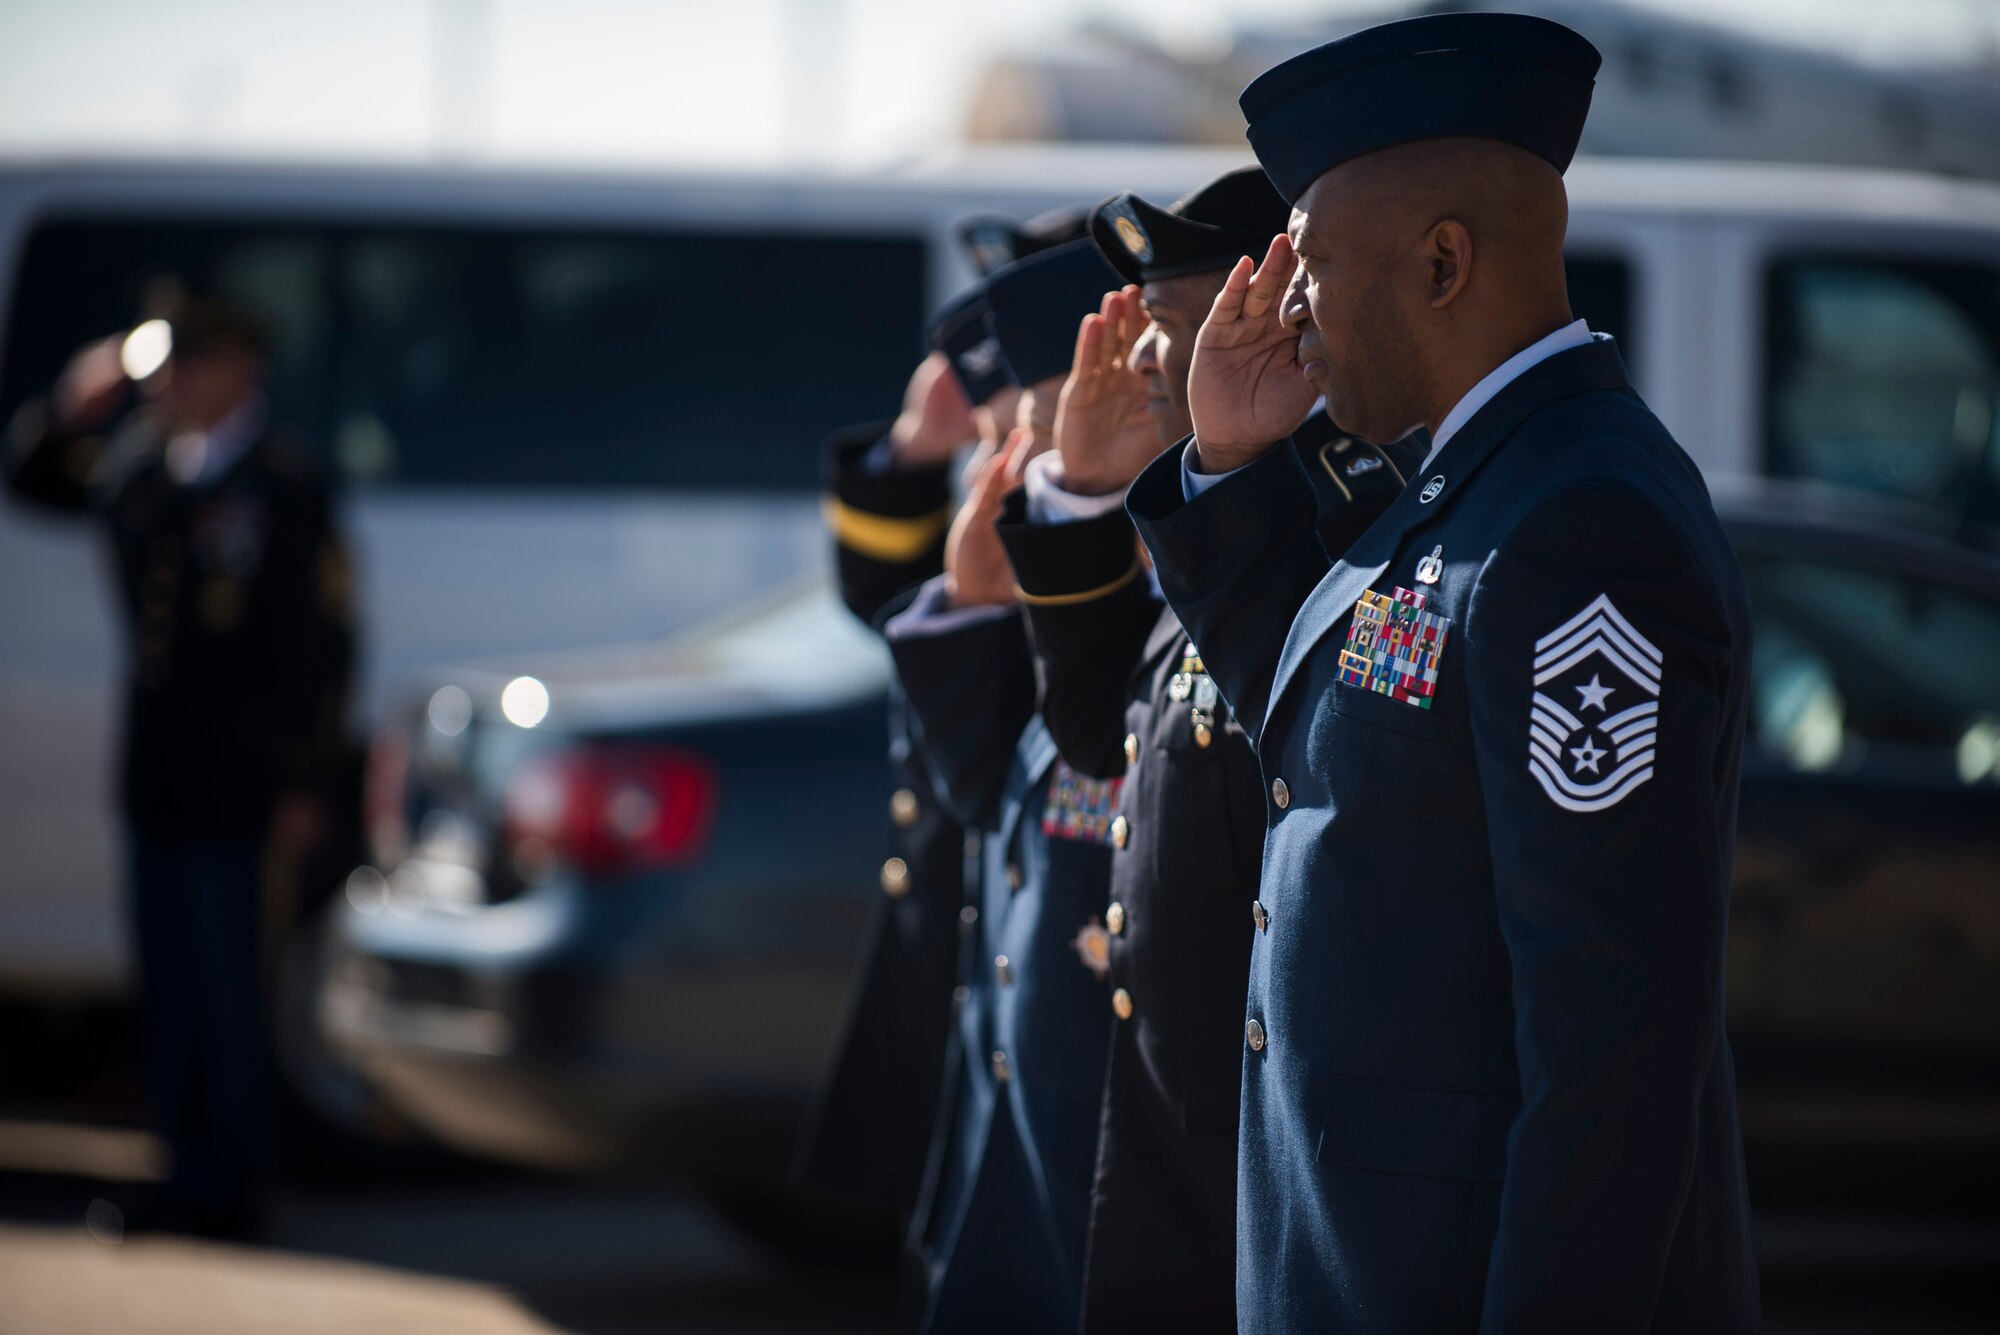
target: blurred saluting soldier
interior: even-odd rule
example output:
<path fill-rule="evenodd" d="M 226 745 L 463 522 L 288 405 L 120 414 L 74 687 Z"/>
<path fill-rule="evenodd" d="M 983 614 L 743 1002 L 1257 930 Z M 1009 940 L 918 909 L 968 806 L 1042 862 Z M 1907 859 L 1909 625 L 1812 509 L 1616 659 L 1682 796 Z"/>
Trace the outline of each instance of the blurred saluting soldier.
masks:
<path fill-rule="evenodd" d="M 220 1234 L 256 1228 L 270 1115 L 258 982 L 259 909 L 267 857 L 293 862 L 326 833 L 329 784 L 343 761 L 352 645 L 349 566 L 327 488 L 302 445 L 272 421 L 262 392 L 267 337 L 253 316 L 218 301 L 182 296 L 127 336 L 94 342 L 76 354 L 49 397 L 27 403 L 13 422 L 7 482 L 17 498 L 41 509 L 94 517 L 108 534 L 127 637 L 122 803 L 129 834 L 129 895 L 156 1121 L 173 1159 L 158 1222 Z M 142 402 L 120 417 L 133 378 Z"/>
<path fill-rule="evenodd" d="M 963 831 L 931 797 L 906 699 L 891 685 L 889 750 L 894 788 L 888 799 L 888 848 L 880 873 L 881 897 L 871 915 L 835 1060 L 808 1120 L 799 1163 L 804 1183 L 817 1191 L 905 1218 L 915 1202 L 937 1104 L 958 955 L 957 917 L 963 890 Z M 839 432 L 827 442 L 825 512 L 836 543 L 836 565 L 843 600 L 855 616 L 872 625 L 890 598 L 940 571 L 951 508 L 950 470 L 956 450 L 976 433 L 967 398 L 942 351 L 922 362 L 909 384 L 904 412 L 891 424 L 875 423 Z"/>
<path fill-rule="evenodd" d="M 1076 936 L 1105 911 L 1113 782 L 1090 779 L 1063 763 L 1036 713 L 1033 669 L 1013 581 L 993 522 L 1024 461 L 1046 445 L 1057 398 L 1068 372 L 1077 324 L 1118 281 L 1089 241 L 1080 239 L 996 270 L 985 283 L 992 330 L 1022 391 L 1011 443 L 983 466 L 948 535 L 946 574 L 926 584 L 885 624 L 899 676 L 915 710 L 941 795 L 978 833 L 979 903 L 966 906 L 971 946 L 957 1022 L 964 1059 L 935 1155 L 935 1178 L 918 1242 L 932 1277 L 925 1330 L 1073 1330 L 1078 1320 L 1090 1188 L 1110 1021 L 1099 982 L 1071 948 Z"/>
<path fill-rule="evenodd" d="M 1615 343 L 1573 317 L 1565 285 L 1563 177 L 1583 127 L 1600 55 L 1577 33 L 1543 19 L 1479 12 L 1418 18 L 1367 30 L 1276 66 L 1242 94 L 1252 147 L 1295 213 L 1260 265 L 1239 264 L 1199 334 L 1188 384 L 1193 440 L 1147 467 L 1127 498 L 1171 602 L 1258 750 L 1265 787 L 1265 855 L 1244 1025 L 1237 1290 L 1242 1331 L 1739 1332 L 1757 1328 L 1758 1289 L 1724 1012 L 1723 957 L 1751 642 L 1744 582 L 1696 468 L 1631 387 Z M 1277 447 L 1322 396 L 1334 421 L 1376 439 L 1427 426 L 1432 451 L 1386 512 L 1331 563 L 1314 540 L 1295 452 Z"/>
<path fill-rule="evenodd" d="M 1187 375 L 1195 334 L 1237 259 L 1261 255 L 1291 213 L 1259 167 L 1228 173 L 1165 210 L 1125 193 L 1096 209 L 1092 233 L 1103 255 L 1131 285 L 1084 322 L 1055 423 L 1055 449 L 1026 465 L 1026 489 L 1011 498 L 1000 527 L 1033 633 L 1044 719 L 1066 761 L 1087 775 L 1122 779 L 1112 829 L 1111 899 L 1103 927 L 1084 934 L 1081 949 L 1111 984 L 1105 1003 L 1117 1019 L 1104 1096 L 1085 1278 L 1084 1331 L 1232 1330 L 1235 1306 L 1236 1140 L 1244 1002 L 1263 837 L 1262 786 L 1254 753 L 1180 623 L 1147 576 L 1123 497 L 1142 466 L 1188 434 Z M 1381 448 L 1340 435 L 1318 414 L 1293 441 L 1317 502 L 1318 538 L 1331 560 L 1392 501 L 1423 449 L 1414 443 Z"/>
<path fill-rule="evenodd" d="M 964 929 L 966 830 L 935 798 L 916 719 L 899 685 L 891 683 L 890 752 L 894 788 L 888 799 L 888 852 L 880 872 L 881 896 L 866 932 L 840 1044 L 801 1139 L 799 1177 L 813 1190 L 908 1219 L 916 1210 L 943 1091 L 957 1083 L 950 1001 L 969 934 Z M 1018 394 L 991 328 L 983 288 L 976 287 L 941 311 L 928 333 L 933 350 L 912 376 L 899 417 L 837 431 L 823 447 L 824 513 L 835 542 L 835 565 L 843 601 L 858 619 L 875 626 L 892 600 L 940 573 L 953 506 L 953 472 L 961 446 L 978 441 L 973 467 L 995 454 L 1014 419 Z M 1068 208 L 1016 225 L 988 219 L 966 225 L 963 238 L 976 267 L 987 270 L 1082 235 L 1084 212 Z M 922 1310 L 921 1283 L 909 1304 Z"/>

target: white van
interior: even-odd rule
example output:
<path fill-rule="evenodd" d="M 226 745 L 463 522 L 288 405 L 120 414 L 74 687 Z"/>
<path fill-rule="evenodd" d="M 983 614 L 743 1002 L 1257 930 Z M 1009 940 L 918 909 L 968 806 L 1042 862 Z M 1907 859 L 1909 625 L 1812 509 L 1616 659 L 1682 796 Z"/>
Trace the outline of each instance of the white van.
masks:
<path fill-rule="evenodd" d="M 47 387 L 76 346 L 130 322 L 143 286 L 164 274 L 260 310 L 274 327 L 273 407 L 317 441 L 340 480 L 362 574 L 364 728 L 395 684 L 433 665 L 649 639 L 793 582 L 826 559 L 814 501 L 819 437 L 832 426 L 893 413 L 927 313 L 969 276 L 953 227 L 972 214 L 1025 215 L 1131 188 L 1170 200 L 1247 157 L 1209 151 L 1010 147 L 870 176 L 590 176 L 489 171 L 0 163 L 0 416 Z M 1950 523 L 2000 520 L 2000 187 L 1880 173 L 1598 160 L 1572 167 L 1571 290 L 1579 314 L 1622 339 L 1638 385 L 1695 457 L 1712 472 L 1821 477 L 1928 502 Z M 120 646 L 96 534 L 0 503 L 0 989 L 59 996 L 114 992 L 124 979 L 111 777 Z"/>

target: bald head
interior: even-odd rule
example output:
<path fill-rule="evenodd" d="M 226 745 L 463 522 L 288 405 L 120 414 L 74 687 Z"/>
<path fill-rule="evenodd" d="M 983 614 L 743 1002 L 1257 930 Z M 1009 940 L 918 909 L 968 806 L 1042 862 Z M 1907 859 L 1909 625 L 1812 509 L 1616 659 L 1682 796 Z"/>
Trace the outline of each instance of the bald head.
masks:
<path fill-rule="evenodd" d="M 1281 315 L 1301 332 L 1300 361 L 1328 399 L 1330 413 L 1343 428 L 1377 440 L 1396 440 L 1418 425 L 1434 427 L 1461 395 L 1506 358 L 1570 320 L 1561 249 L 1567 224 L 1567 200 L 1560 172 L 1537 155 L 1500 141 L 1462 138 L 1423 141 L 1371 153 L 1341 164 L 1318 178 L 1297 201 L 1290 231 L 1300 260 Z"/>

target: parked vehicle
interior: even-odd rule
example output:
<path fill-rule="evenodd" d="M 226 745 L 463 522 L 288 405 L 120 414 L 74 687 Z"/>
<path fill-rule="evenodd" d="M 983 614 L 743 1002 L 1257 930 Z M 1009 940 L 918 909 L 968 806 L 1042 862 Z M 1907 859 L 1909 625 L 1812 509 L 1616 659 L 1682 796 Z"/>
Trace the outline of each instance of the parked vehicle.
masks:
<path fill-rule="evenodd" d="M 577 655 L 533 678 L 453 673 L 407 720 L 408 765 L 377 751 L 387 848 L 416 832 L 408 854 L 352 881 L 323 1012 L 344 1048 L 412 1120 L 459 1147 L 544 1164 L 622 1166 L 665 1160 L 696 1171 L 778 1174 L 782 1153 L 738 1154 L 750 1104 L 766 1137 L 801 1109 L 832 1033 L 852 930 L 872 894 L 884 777 L 876 742 L 886 670 L 882 655 L 821 590 L 656 654 Z M 1822 1169 L 1861 1148 L 1944 1152 L 1956 1167 L 2000 1145 L 2000 849 L 2000 560 L 1928 533 L 1906 505 L 1859 505 L 1830 491 L 1769 484 L 1723 496 L 1723 512 L 1750 583 L 1758 632 L 1729 958 L 1730 1022 L 1752 1155 L 1777 1146 Z"/>
<path fill-rule="evenodd" d="M 524 660 L 521 673 L 454 672 L 380 733 L 372 755 L 368 820 L 380 861 L 349 877 L 327 960 L 321 1014 L 337 1045 L 398 1110 L 453 1145 L 528 1162 L 586 1168 L 666 1163 L 756 1183 L 783 1174 L 797 1113 L 830 1048 L 875 878 L 886 795 L 886 651 L 819 582 L 759 611 L 663 645 Z"/>
<path fill-rule="evenodd" d="M 1987 1212 L 2000 1165 L 2000 931 L 2000 561 L 1923 532 L 1904 506 L 1859 507 L 1851 499 L 1793 487 L 1739 495 L 1724 510 L 1754 601 L 1753 706 L 1742 793 L 1728 959 L 1729 1013 L 1753 1172 L 1803 1194 L 1950 1200 Z"/>

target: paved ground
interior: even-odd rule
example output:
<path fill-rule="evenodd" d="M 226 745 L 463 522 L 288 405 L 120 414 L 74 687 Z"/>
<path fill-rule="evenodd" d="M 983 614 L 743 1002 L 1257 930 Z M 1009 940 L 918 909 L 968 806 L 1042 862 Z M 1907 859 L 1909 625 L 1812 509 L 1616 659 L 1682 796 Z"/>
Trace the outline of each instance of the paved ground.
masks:
<path fill-rule="evenodd" d="M 115 1215 L 91 1202 L 126 1198 L 158 1161 L 146 1136 L 73 1124 L 0 1121 L 0 1335 L 404 1335 L 655 1335 L 891 1331 L 896 1325 L 893 1269 L 872 1261 L 810 1262 L 759 1240 L 698 1199 L 662 1186 L 592 1186 L 500 1172 L 461 1171 L 410 1182 L 284 1188 L 278 1195 L 267 1240 L 252 1248 L 165 1237 L 118 1239 Z M 1976 1221 L 1772 1213 L 1759 1219 L 1766 1262 L 1767 1328 L 1773 1335 L 1948 1335 L 2000 1329 L 2000 1227 Z"/>
<path fill-rule="evenodd" d="M 698 1198 L 664 1187 L 581 1184 L 498 1171 L 447 1171 L 413 1183 L 281 1188 L 265 1236 L 253 1247 L 166 1236 L 120 1236 L 118 1202 L 133 1202 L 158 1159 L 149 1138 L 134 1132 L 70 1125 L 0 1121 L 0 1335 L 333 1335 L 435 1335 L 441 1329 L 464 1335 L 692 1335 L 696 1332 L 853 1332 L 893 1330 L 896 1298 L 894 1270 L 875 1261 L 811 1262 L 761 1241 Z"/>

